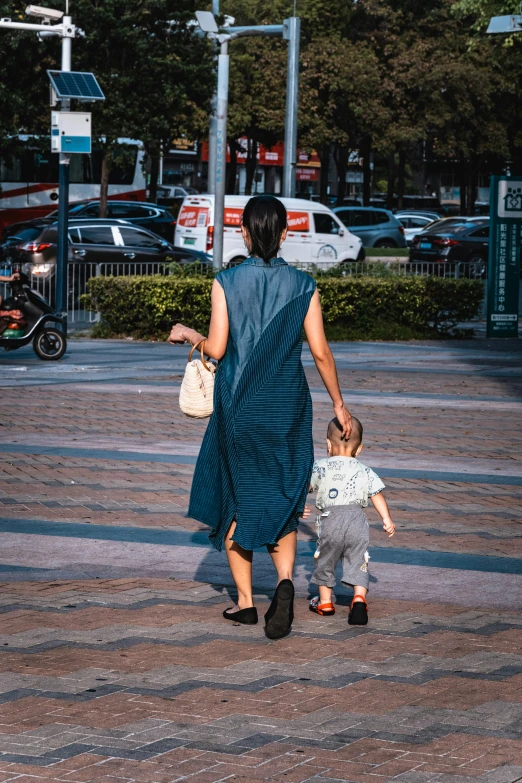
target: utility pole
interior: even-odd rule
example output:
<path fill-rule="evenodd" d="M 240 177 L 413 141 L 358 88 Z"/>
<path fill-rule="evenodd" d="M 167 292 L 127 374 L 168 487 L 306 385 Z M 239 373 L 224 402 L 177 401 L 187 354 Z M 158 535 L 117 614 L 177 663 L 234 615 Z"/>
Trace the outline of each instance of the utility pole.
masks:
<path fill-rule="evenodd" d="M 67 336 L 68 286 L 68 224 L 69 202 L 70 160 L 70 154 L 59 152 L 59 193 L 57 239 L 56 290 L 56 309 L 63 319 L 63 332 Z M 71 37 L 62 37 L 62 48 L 61 71 L 71 72 Z M 70 100 L 61 100 L 60 111 L 70 111 Z M 63 20 L 64 26 L 72 26 L 71 17 L 65 15 Z"/>
<path fill-rule="evenodd" d="M 215 193 L 214 218 L 214 234 L 213 265 L 216 269 L 222 267 L 224 235 L 224 215 L 226 180 L 227 129 L 229 70 L 228 39 L 221 43 L 218 65 L 217 116 L 216 129 Z"/>
<path fill-rule="evenodd" d="M 244 36 L 274 35 L 283 37 L 289 40 L 285 141 L 284 184 L 283 196 L 288 197 L 295 195 L 295 180 L 297 129 L 298 82 L 300 18 L 294 17 L 284 20 L 284 24 L 276 25 L 241 26 L 228 26 L 221 34 L 213 13 L 206 11 L 196 11 L 196 17 L 201 30 L 213 40 L 217 40 L 221 46 L 218 65 L 216 145 L 215 170 L 215 191 L 213 267 L 217 269 L 222 269 L 223 259 L 224 205 L 225 195 L 227 138 L 228 88 L 229 76 L 229 66 L 228 43 L 233 39 Z M 211 162 L 209 157 L 209 182 L 211 182 L 210 169 Z"/>
<path fill-rule="evenodd" d="M 283 186 L 283 197 L 290 198 L 295 196 L 297 153 L 298 100 L 299 55 L 300 39 L 300 19 L 295 16 L 284 20 L 284 28 L 283 37 L 288 40 L 287 90 L 286 97 L 286 115 L 284 153 Z"/>
<path fill-rule="evenodd" d="M 56 311 L 63 317 L 62 328 L 65 335 L 67 334 L 67 293 L 68 283 L 67 279 L 68 243 L 68 207 L 69 169 L 70 155 L 60 153 L 59 178 L 58 237 L 56 276 Z M 66 0 L 66 16 L 60 11 L 39 6 L 29 5 L 26 9 L 26 13 L 41 20 L 41 24 L 14 22 L 7 18 L 1 18 L 0 23 L 0 28 L 22 30 L 36 32 L 40 38 L 57 35 L 62 37 L 62 71 L 71 71 L 71 43 L 76 31 L 68 12 L 69 1 Z M 61 111 L 70 110 L 70 101 L 62 101 Z M 60 25 L 51 23 L 61 20 Z"/>
<path fill-rule="evenodd" d="M 211 111 L 209 123 L 208 158 L 208 177 L 207 192 L 211 194 L 215 194 L 216 180 L 216 161 L 217 129 L 217 89 L 212 98 L 211 105 Z M 219 5 L 219 0 L 212 0 L 212 14 L 218 17 L 220 12 Z"/>

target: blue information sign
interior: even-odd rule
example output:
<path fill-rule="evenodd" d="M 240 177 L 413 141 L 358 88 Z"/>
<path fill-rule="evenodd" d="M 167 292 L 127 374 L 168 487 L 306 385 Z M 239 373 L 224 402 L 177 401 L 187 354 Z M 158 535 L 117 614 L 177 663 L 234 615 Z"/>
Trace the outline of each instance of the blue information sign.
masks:
<path fill-rule="evenodd" d="M 516 337 L 518 333 L 518 313 L 522 218 L 522 177 L 491 176 L 490 185 L 490 235 L 487 292 L 487 337 Z"/>

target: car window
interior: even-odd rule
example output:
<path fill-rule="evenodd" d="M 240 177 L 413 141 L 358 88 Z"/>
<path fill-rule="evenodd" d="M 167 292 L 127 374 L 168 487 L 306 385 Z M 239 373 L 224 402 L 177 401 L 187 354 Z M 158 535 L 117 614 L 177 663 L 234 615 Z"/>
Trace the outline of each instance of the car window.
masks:
<path fill-rule="evenodd" d="M 80 243 L 80 239 L 79 230 L 78 228 L 70 228 L 69 231 L 69 238 L 72 243 Z"/>
<path fill-rule="evenodd" d="M 339 234 L 339 226 L 332 216 L 327 213 L 313 213 L 314 218 L 315 232 L 321 234 Z"/>
<path fill-rule="evenodd" d="M 345 226 L 349 226 L 350 224 L 350 211 L 348 210 L 341 210 L 336 212 L 337 217 L 338 217 Z"/>
<path fill-rule="evenodd" d="M 409 218 L 409 227 L 413 228 L 422 227 L 426 226 L 427 225 L 431 222 L 430 219 L 424 218 Z"/>
<path fill-rule="evenodd" d="M 445 234 L 464 234 L 471 230 L 470 229 L 474 227 L 472 223 L 452 223 L 448 225 L 444 223 L 435 230 Z M 431 233 L 431 226 L 430 231 Z"/>
<path fill-rule="evenodd" d="M 18 226 L 6 231 L 4 235 L 4 240 L 17 240 L 30 241 L 37 238 L 41 232 L 41 226 L 37 227 L 33 226 Z"/>
<path fill-rule="evenodd" d="M 370 226 L 372 223 L 372 215 L 371 211 L 357 210 L 352 210 L 350 218 L 350 226 L 355 227 Z"/>
<path fill-rule="evenodd" d="M 99 227 L 80 227 L 79 229 L 81 241 L 82 244 L 113 245 L 115 245 L 111 228 L 107 226 L 101 226 Z"/>
<path fill-rule="evenodd" d="M 109 213 L 112 218 L 122 218 L 126 219 L 133 218 L 146 218 L 155 214 L 155 211 L 150 208 L 137 205 L 130 205 L 111 203 L 109 206 Z"/>
<path fill-rule="evenodd" d="M 473 237 L 489 237 L 490 230 L 488 225 L 478 230 L 471 233 L 470 236 Z"/>
<path fill-rule="evenodd" d="M 125 245 L 128 246 L 160 249 L 162 246 L 161 240 L 151 236 L 145 232 L 134 229 L 122 227 L 119 229 Z"/>
<path fill-rule="evenodd" d="M 372 213 L 372 225 L 378 225 L 390 222 L 390 216 L 386 212 L 382 211 L 376 211 Z"/>
<path fill-rule="evenodd" d="M 87 206 L 83 205 L 79 205 L 69 210 L 69 214 L 75 214 L 80 215 L 83 217 L 99 217 L 99 204 L 93 204 Z"/>

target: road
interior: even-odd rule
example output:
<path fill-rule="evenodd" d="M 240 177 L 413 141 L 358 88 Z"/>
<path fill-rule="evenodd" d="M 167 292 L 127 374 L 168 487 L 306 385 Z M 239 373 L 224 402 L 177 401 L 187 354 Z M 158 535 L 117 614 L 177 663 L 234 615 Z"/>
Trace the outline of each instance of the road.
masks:
<path fill-rule="evenodd" d="M 157 342 L 71 340 L 67 356 L 58 364 L 39 362 L 29 348 L 0 356 L 1 420 L 0 515 L 0 780 L 129 782 L 296 781 L 401 781 L 405 783 L 509 783 L 522 778 L 522 658 L 520 654 L 522 593 L 522 375 L 520 342 L 477 340 L 427 343 L 340 343 L 333 346 L 345 399 L 365 427 L 363 459 L 381 474 L 398 532 L 391 540 L 384 535 L 374 512 L 369 510 L 371 537 L 370 624 L 363 630 L 345 624 L 350 591 L 339 587 L 335 618 L 320 618 L 307 611 L 314 542 L 313 526 L 303 522 L 298 537 L 296 622 L 290 637 L 270 643 L 259 627 L 237 627 L 220 618 L 233 593 L 224 555 L 209 548 L 206 528 L 186 516 L 192 473 L 206 423 L 182 416 L 177 397 L 188 350 Z M 314 443 L 320 456 L 332 408 L 306 349 L 303 357 L 314 401 Z M 254 582 L 259 610 L 265 612 L 273 585 L 273 571 L 267 553 L 255 552 Z"/>

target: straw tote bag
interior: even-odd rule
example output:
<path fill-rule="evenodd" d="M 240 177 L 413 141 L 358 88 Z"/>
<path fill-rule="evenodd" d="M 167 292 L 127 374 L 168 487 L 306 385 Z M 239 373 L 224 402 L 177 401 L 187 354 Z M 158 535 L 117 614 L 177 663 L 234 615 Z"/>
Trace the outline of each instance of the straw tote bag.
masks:
<path fill-rule="evenodd" d="M 213 413 L 213 401 L 214 385 L 216 368 L 214 364 L 205 360 L 203 349 L 206 340 L 202 340 L 191 348 L 180 391 L 179 402 L 181 411 L 188 416 L 195 418 L 207 418 Z M 193 351 L 200 346 L 201 359 L 192 359 Z"/>

